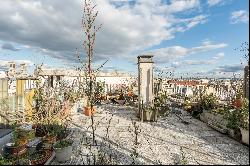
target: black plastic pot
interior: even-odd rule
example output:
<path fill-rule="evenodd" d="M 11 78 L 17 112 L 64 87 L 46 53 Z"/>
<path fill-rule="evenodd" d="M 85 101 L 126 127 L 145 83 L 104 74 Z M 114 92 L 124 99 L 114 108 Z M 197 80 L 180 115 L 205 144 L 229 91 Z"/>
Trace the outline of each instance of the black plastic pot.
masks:
<path fill-rule="evenodd" d="M 35 136 L 38 137 L 44 137 L 48 132 L 46 129 L 46 127 L 41 125 L 38 125 L 36 128 L 35 132 Z"/>
<path fill-rule="evenodd" d="M 3 151 L 4 155 L 7 156 L 18 156 L 23 154 L 26 153 L 27 149 L 26 146 L 27 144 L 22 145 L 18 146 L 14 146 L 14 143 L 8 143 L 4 146 Z"/>

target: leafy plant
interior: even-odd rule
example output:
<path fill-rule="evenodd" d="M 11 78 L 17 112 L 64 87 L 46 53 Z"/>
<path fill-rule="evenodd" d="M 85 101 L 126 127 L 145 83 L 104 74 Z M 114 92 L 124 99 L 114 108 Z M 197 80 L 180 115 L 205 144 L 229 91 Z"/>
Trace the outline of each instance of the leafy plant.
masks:
<path fill-rule="evenodd" d="M 240 99 L 243 98 L 243 90 L 244 89 L 241 88 L 237 89 L 236 95 L 236 99 Z"/>
<path fill-rule="evenodd" d="M 209 95 L 204 95 L 201 100 L 201 105 L 203 109 L 208 110 L 215 108 L 217 104 L 217 98 L 211 94 Z"/>
<path fill-rule="evenodd" d="M 12 139 L 14 143 L 14 145 L 15 147 L 21 145 L 27 141 L 27 137 L 28 131 L 23 130 L 18 128 L 18 125 L 15 124 L 13 130 L 13 135 Z"/>
<path fill-rule="evenodd" d="M 227 127 L 231 129 L 235 129 L 238 128 L 239 124 L 239 114 L 238 110 L 234 109 L 230 111 L 229 111 L 227 116 L 229 117 L 227 117 L 228 121 Z"/>
<path fill-rule="evenodd" d="M 76 100 L 77 94 L 74 92 L 73 85 L 68 84 L 68 82 L 64 81 L 59 81 L 53 88 L 49 86 L 48 85 L 48 80 L 46 80 L 42 85 L 41 80 L 37 80 L 36 82 L 36 86 L 34 94 L 34 108 L 32 114 L 31 122 L 36 125 L 40 126 L 40 131 L 48 135 L 56 136 L 58 132 L 55 127 L 61 125 L 65 125 L 70 119 L 70 115 L 68 111 L 68 107 L 70 106 L 70 102 L 75 102 Z"/>
<path fill-rule="evenodd" d="M 147 112 L 156 111 L 156 109 L 155 105 L 145 105 L 147 106 L 143 106 L 142 110 L 143 108 L 143 111 L 149 111 Z"/>
<path fill-rule="evenodd" d="M 58 135 L 66 129 L 67 128 L 62 125 L 56 124 L 49 124 L 51 125 L 47 125 L 47 127 L 49 135 L 57 136 Z"/>
<path fill-rule="evenodd" d="M 63 139 L 65 140 L 60 140 L 60 141 L 56 143 L 54 147 L 57 148 L 62 148 L 70 146 L 73 144 L 73 141 L 68 139 Z"/>
<path fill-rule="evenodd" d="M 11 165 L 11 161 L 10 163 L 9 159 L 4 158 L 0 153 L 0 165 Z"/>
<path fill-rule="evenodd" d="M 232 107 L 228 105 L 224 105 L 222 106 L 221 106 L 217 108 L 212 109 L 212 112 L 216 114 L 224 115 L 226 118 L 228 114 L 230 114 L 229 110 L 233 108 Z"/>
<path fill-rule="evenodd" d="M 240 111 L 240 125 L 242 128 L 249 129 L 249 100 L 245 98 L 243 101 L 243 104 L 239 111 Z"/>
<path fill-rule="evenodd" d="M 192 105 L 191 108 L 191 115 L 194 117 L 199 119 L 199 116 L 203 111 L 201 103 L 196 103 Z"/>

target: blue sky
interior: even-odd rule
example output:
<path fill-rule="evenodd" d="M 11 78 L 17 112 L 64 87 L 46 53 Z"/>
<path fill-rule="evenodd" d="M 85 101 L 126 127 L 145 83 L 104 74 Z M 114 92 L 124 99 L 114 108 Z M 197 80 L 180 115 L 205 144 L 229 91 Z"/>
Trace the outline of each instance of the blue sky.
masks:
<path fill-rule="evenodd" d="M 242 70 L 241 62 L 245 62 L 240 52 L 233 49 L 240 47 L 241 43 L 249 41 L 249 0 L 164 0 L 139 0 L 135 1 L 131 0 L 94 0 L 98 6 L 99 14 L 96 24 L 103 23 L 102 29 L 98 32 L 96 45 L 95 60 L 96 65 L 100 64 L 107 59 L 110 59 L 103 69 L 105 71 L 111 71 L 116 70 L 137 73 L 136 56 L 143 54 L 154 54 L 155 70 L 174 71 L 178 76 L 193 75 L 216 76 L 232 76 L 233 73 L 240 73 Z M 78 0 L 68 1 L 70 0 L 58 1 L 41 0 L 29 1 L 13 1 L 1 1 L 0 12 L 0 70 L 5 68 L 8 61 L 14 61 L 19 60 L 18 63 L 22 60 L 30 65 L 30 72 L 36 64 L 44 63 L 46 67 L 57 68 L 73 68 L 77 65 L 77 59 L 75 55 L 75 48 L 79 48 L 84 59 L 84 55 L 81 45 L 83 38 L 81 31 L 81 9 L 82 1 Z"/>

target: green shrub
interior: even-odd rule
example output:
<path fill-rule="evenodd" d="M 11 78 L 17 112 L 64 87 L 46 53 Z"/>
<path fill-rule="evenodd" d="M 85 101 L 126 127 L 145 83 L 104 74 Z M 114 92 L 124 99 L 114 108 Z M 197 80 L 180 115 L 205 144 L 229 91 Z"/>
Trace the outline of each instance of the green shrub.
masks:
<path fill-rule="evenodd" d="M 243 101 L 243 104 L 239 111 L 240 111 L 240 125 L 242 128 L 249 129 L 249 103 L 248 99 L 245 98 Z"/>
<path fill-rule="evenodd" d="M 7 159 L 6 159 L 2 156 L 0 154 L 0 165 L 11 165 L 11 162 Z"/>
<path fill-rule="evenodd" d="M 57 148 L 62 148 L 70 146 L 74 143 L 72 142 L 74 141 L 67 139 L 63 140 L 60 140 L 60 141 L 56 143 L 54 147 Z"/>
<path fill-rule="evenodd" d="M 238 110 L 234 110 L 236 109 L 229 111 L 228 115 L 227 116 L 228 122 L 227 127 L 231 129 L 237 129 L 239 125 L 239 119 L 240 121 L 239 114 Z"/>
<path fill-rule="evenodd" d="M 206 95 L 202 97 L 201 101 L 201 105 L 203 109 L 208 110 L 215 108 L 217 105 L 217 98 L 215 96 L 211 95 Z"/>

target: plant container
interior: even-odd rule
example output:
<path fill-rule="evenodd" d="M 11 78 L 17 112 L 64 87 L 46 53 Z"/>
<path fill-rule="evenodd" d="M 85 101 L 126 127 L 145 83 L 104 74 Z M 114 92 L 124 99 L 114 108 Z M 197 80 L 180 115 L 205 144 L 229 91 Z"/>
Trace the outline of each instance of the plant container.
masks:
<path fill-rule="evenodd" d="M 242 142 L 245 144 L 249 145 L 249 130 L 245 129 L 240 127 L 242 138 Z"/>
<path fill-rule="evenodd" d="M 3 151 L 5 155 L 10 156 L 8 155 L 13 156 L 19 156 L 25 153 L 26 153 L 27 149 L 27 145 L 28 141 L 27 140 L 23 140 L 21 141 L 20 141 L 19 145 L 15 146 L 15 143 L 8 143 L 4 146 Z"/>
<path fill-rule="evenodd" d="M 38 151 L 32 154 L 31 155 L 32 159 L 30 159 L 31 166 L 32 165 L 44 165 L 47 161 L 52 155 L 52 151 L 50 150 L 44 150 L 42 151 Z"/>
<path fill-rule="evenodd" d="M 37 125 L 35 129 L 35 136 L 38 137 L 42 137 L 47 136 L 45 135 L 49 132 L 46 130 L 46 127 L 42 125 Z"/>
<path fill-rule="evenodd" d="M 156 111 L 148 111 L 144 110 L 143 113 L 143 121 L 157 121 L 157 115 Z"/>
<path fill-rule="evenodd" d="M 62 142 L 59 141 L 54 147 L 55 153 L 56 153 L 55 157 L 56 155 L 56 160 L 61 163 L 70 160 L 71 157 L 73 153 L 72 150 L 72 143 L 74 143 L 70 140 L 62 140 Z"/>
<path fill-rule="evenodd" d="M 89 107 L 84 107 L 84 114 L 87 116 L 92 116 L 90 115 L 95 114 L 96 110 L 96 109 L 93 105 L 92 111 L 90 105 Z"/>
<path fill-rule="evenodd" d="M 242 100 L 240 99 L 235 99 L 233 103 L 233 105 L 237 108 L 241 108 L 242 106 Z"/>

